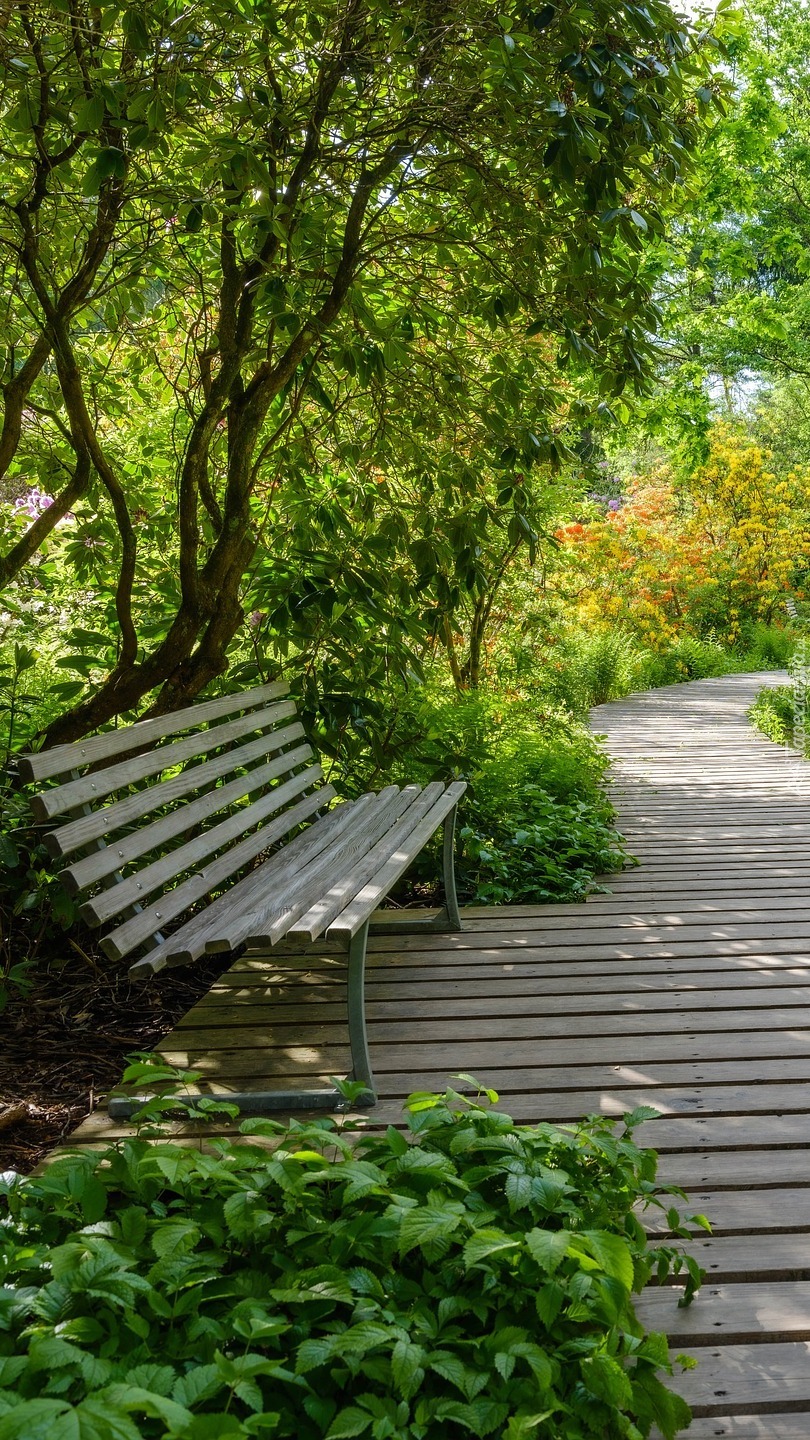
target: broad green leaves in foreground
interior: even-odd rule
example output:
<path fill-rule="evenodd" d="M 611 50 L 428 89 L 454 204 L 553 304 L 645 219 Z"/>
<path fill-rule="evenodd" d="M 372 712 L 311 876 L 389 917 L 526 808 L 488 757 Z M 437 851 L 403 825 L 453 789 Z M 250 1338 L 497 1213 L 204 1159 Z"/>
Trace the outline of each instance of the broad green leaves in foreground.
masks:
<path fill-rule="evenodd" d="M 252 1119 L 232 1141 L 211 1141 L 205 1151 L 133 1138 L 99 1156 L 73 1152 L 30 1181 L 4 1180 L 6 1215 L 0 1229 L 0 1440 L 211 1440 L 222 1435 L 373 1440 L 451 1440 L 468 1435 L 516 1440 L 640 1440 L 655 1422 L 667 1437 L 688 1423 L 688 1410 L 658 1378 L 671 1369 L 665 1337 L 643 1334 L 632 1309 L 631 1293 L 681 1261 L 673 1250 L 650 1251 L 633 1207 L 638 1199 L 659 1204 L 653 1152 L 638 1150 L 629 1132 L 648 1112 L 638 1112 L 619 1136 L 605 1119 L 566 1129 L 516 1126 L 505 1114 L 449 1096 L 414 1094 L 407 1105 L 411 1143 L 396 1129 L 350 1143 L 328 1122 L 289 1126 Z"/>

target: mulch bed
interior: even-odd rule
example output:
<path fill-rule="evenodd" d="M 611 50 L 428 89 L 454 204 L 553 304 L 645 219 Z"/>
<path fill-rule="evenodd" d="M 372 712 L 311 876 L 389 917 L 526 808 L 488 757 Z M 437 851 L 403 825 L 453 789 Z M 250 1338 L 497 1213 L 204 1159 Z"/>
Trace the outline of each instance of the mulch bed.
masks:
<path fill-rule="evenodd" d="M 215 956 L 144 982 L 132 981 L 126 971 L 114 973 L 109 961 L 89 950 L 75 951 L 65 939 L 63 957 L 37 968 L 34 986 L 25 996 L 14 995 L 0 1019 L 4 1039 L 0 1048 L 0 1169 L 28 1173 L 98 1105 L 102 1096 L 119 1081 L 126 1057 L 134 1052 L 149 1052 L 233 962 L 230 956 Z"/>

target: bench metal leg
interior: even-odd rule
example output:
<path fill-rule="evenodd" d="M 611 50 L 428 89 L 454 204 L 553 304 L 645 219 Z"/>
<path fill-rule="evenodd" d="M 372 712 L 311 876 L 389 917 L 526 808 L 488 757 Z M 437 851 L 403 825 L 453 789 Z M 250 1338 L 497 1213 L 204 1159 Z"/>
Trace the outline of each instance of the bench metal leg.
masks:
<path fill-rule="evenodd" d="M 443 834 L 443 880 L 445 895 L 445 909 L 447 917 L 447 928 L 451 931 L 460 931 L 462 927 L 457 895 L 455 874 L 454 853 L 455 831 L 458 806 L 454 807 L 444 821 Z"/>
<path fill-rule="evenodd" d="M 368 934 L 374 929 L 368 920 L 349 942 L 347 953 L 347 1004 L 349 1037 L 352 1065 L 352 1078 L 365 1086 L 365 1092 L 351 1103 L 363 1106 L 375 1104 L 377 1097 L 369 1053 L 365 1013 L 365 968 Z M 235 1105 L 241 1111 L 257 1114 L 301 1110 L 323 1109 L 335 1112 L 350 1108 L 337 1091 L 331 1088 L 316 1090 L 293 1090 L 277 1092 L 212 1092 L 206 1097 Z M 460 931 L 462 927 L 455 882 L 454 845 L 457 806 L 444 819 L 442 863 L 445 903 L 438 915 L 428 920 L 413 919 L 377 927 L 380 933 L 388 934 Z M 108 1112 L 113 1119 L 130 1118 L 149 1097 L 112 1096 L 108 1102 Z M 201 1096 L 177 1096 L 177 1108 L 192 1108 Z"/>
<path fill-rule="evenodd" d="M 352 1078 L 365 1086 L 365 1090 L 351 1103 L 358 1106 L 372 1106 L 377 1098 L 369 1054 L 365 1014 L 365 963 L 369 926 L 368 920 L 349 942 L 347 953 L 347 1004 L 349 1039 L 352 1064 Z M 208 1095 L 176 1096 L 177 1109 L 193 1109 L 200 1098 L 208 1098 L 236 1106 L 242 1112 L 256 1114 L 319 1109 L 333 1112 L 350 1107 L 337 1090 L 331 1088 L 314 1090 L 294 1089 L 276 1092 L 212 1092 Z M 112 1096 L 108 1101 L 108 1112 L 111 1119 L 129 1119 L 151 1097 L 143 1096 Z"/>
<path fill-rule="evenodd" d="M 410 918 L 413 912 L 408 912 L 409 918 L 385 923 L 371 924 L 371 934 L 390 935 L 420 933 L 444 933 L 461 931 L 462 923 L 456 889 L 454 857 L 455 831 L 457 811 L 456 805 L 446 817 L 443 823 L 443 841 L 442 862 L 445 902 L 437 914 L 428 919 L 416 917 Z"/>
<path fill-rule="evenodd" d="M 369 1053 L 365 1013 L 365 965 L 369 924 L 368 920 L 350 940 L 348 950 L 347 1001 L 349 1037 L 352 1061 L 353 1079 L 366 1085 L 366 1093 L 358 1097 L 357 1103 L 363 1105 L 373 1105 L 377 1099 Z"/>

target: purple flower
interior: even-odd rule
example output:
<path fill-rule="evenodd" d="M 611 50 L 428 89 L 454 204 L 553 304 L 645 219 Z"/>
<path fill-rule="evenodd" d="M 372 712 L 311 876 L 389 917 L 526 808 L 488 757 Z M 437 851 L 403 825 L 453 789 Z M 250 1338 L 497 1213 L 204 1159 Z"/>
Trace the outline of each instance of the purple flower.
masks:
<path fill-rule="evenodd" d="M 611 498 L 608 502 L 607 509 L 614 512 L 620 510 L 622 502 L 617 498 Z"/>
<path fill-rule="evenodd" d="M 13 508 L 16 514 L 25 514 L 34 520 L 54 503 L 53 498 L 44 492 L 36 485 L 29 489 L 27 495 L 19 496 L 14 502 Z"/>
<path fill-rule="evenodd" d="M 263 612 L 256 610 L 254 610 L 249 616 L 248 622 L 250 627 L 255 630 L 258 629 L 265 617 Z"/>

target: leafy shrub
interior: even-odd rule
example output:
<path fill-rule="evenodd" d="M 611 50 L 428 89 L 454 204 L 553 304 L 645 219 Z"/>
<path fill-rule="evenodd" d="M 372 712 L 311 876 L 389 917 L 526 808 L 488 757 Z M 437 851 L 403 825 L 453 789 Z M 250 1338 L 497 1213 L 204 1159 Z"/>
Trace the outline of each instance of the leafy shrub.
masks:
<path fill-rule="evenodd" d="M 473 798 L 466 807 L 467 820 L 461 829 L 462 849 L 457 874 L 462 887 L 482 903 L 501 904 L 583 900 L 594 888 L 594 876 L 621 869 L 628 859 L 612 821 L 613 811 L 607 801 L 580 800 L 562 804 L 540 786 L 526 785 L 518 801 L 493 812 Z"/>
<path fill-rule="evenodd" d="M 607 762 L 592 733 L 557 709 L 485 690 L 463 697 L 424 695 L 419 706 L 400 718 L 399 736 L 410 736 L 388 774 L 402 783 L 463 777 L 470 787 L 462 803 L 457 878 L 462 896 L 486 903 L 523 903 L 579 899 L 589 892 L 595 875 L 622 867 L 625 857 L 613 821 L 613 811 L 601 785 Z M 435 849 L 424 854 L 413 870 L 428 885 L 438 879 L 438 855 Z"/>
<path fill-rule="evenodd" d="M 640 1440 L 656 1423 L 667 1438 L 689 1422 L 689 1410 L 658 1378 L 672 1370 L 665 1336 L 645 1334 L 633 1313 L 632 1292 L 685 1263 L 673 1247 L 649 1249 L 635 1203 L 668 1204 L 655 1182 L 656 1156 L 633 1143 L 632 1127 L 652 1112 L 636 1111 L 618 1137 L 605 1118 L 566 1128 L 516 1126 L 508 1116 L 448 1091 L 445 1097 L 417 1093 L 406 1104 L 412 1144 L 396 1128 L 349 1143 L 328 1119 L 304 1125 L 247 1119 L 236 1141 L 212 1140 L 204 1152 L 135 1137 L 99 1154 L 65 1154 L 34 1179 L 3 1181 L 8 1213 L 1 1230 L 4 1287 L 0 1294 L 0 1440 L 44 1440 L 58 1434 L 88 1440 L 217 1440 L 223 1436 L 390 1440 L 437 1440 L 494 1435 L 507 1440 Z M 669 1226 L 684 1234 L 676 1212 L 669 1211 Z M 701 1277 L 690 1260 L 689 1287 Z"/>
<path fill-rule="evenodd" d="M 651 652 L 645 666 L 645 683 L 651 687 L 671 684 L 723 675 L 747 666 L 740 664 L 740 658 L 731 653 L 719 642 L 685 634 L 661 652 Z"/>
<path fill-rule="evenodd" d="M 771 624 L 760 623 L 753 626 L 746 638 L 747 653 L 746 657 L 752 669 L 774 667 L 784 668 L 788 666 L 796 644 L 796 633 L 791 629 Z"/>
<path fill-rule="evenodd" d="M 575 715 L 586 713 L 590 708 L 624 696 L 643 683 L 645 653 L 634 638 L 618 628 L 590 632 L 578 632 L 563 639 L 556 652 L 554 667 L 549 670 L 546 682 L 550 694 Z"/>
<path fill-rule="evenodd" d="M 793 743 L 795 722 L 795 698 L 793 686 L 787 685 L 776 687 L 764 687 L 759 691 L 753 704 L 748 713 L 753 725 L 769 738 L 778 744 L 789 745 Z"/>
<path fill-rule="evenodd" d="M 20 791 L 11 770 L 0 772 L 0 1013 L 4 1010 L 13 991 L 24 992 L 31 983 L 34 962 L 44 942 L 57 941 L 76 918 L 76 908 L 55 876 L 50 858 L 42 841 L 41 831 L 32 820 L 28 796 Z"/>

